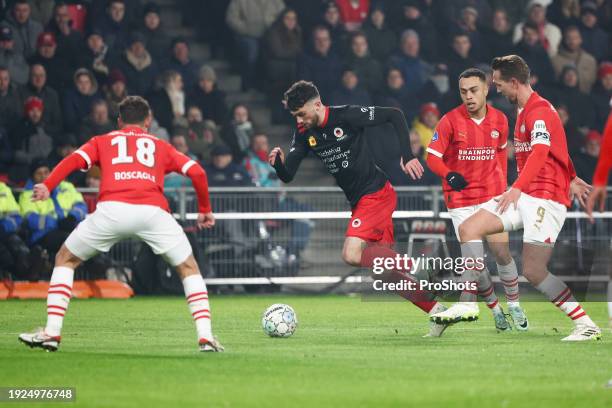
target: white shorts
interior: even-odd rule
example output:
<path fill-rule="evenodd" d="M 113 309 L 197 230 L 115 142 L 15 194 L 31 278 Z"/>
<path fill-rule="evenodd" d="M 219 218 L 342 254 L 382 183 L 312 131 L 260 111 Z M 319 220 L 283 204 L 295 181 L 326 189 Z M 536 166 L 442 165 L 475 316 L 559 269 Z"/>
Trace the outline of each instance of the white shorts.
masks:
<path fill-rule="evenodd" d="M 66 247 L 75 255 L 82 260 L 87 260 L 101 252 L 108 252 L 115 243 L 128 238 L 137 238 L 148 244 L 155 254 L 162 255 L 170 265 L 175 266 L 185 261 L 192 252 L 191 246 L 182 228 L 171 214 L 156 206 L 146 205 L 139 205 L 109 201 L 98 203 L 95 213 L 89 214 L 72 232 L 65 242 Z"/>
<path fill-rule="evenodd" d="M 456 235 L 457 239 L 460 240 L 458 228 L 461 224 L 471 216 L 477 212 L 485 203 L 474 205 L 451 209 L 448 209 L 448 212 L 451 218 Z"/>
<path fill-rule="evenodd" d="M 567 210 L 565 206 L 554 201 L 535 197 L 522 193 L 518 201 L 516 210 L 512 204 L 502 215 L 495 211 L 498 203 L 493 199 L 483 204 L 482 208 L 498 216 L 502 222 L 506 232 L 523 229 L 523 242 L 529 242 L 554 244 L 563 226 L 566 216 Z"/>

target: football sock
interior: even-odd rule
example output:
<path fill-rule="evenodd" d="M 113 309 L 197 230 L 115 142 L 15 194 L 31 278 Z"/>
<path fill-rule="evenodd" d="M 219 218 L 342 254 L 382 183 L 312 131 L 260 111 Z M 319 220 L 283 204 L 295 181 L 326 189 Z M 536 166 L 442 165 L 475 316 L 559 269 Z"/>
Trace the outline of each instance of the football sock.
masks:
<path fill-rule="evenodd" d="M 536 288 L 549 298 L 549 300 L 553 303 L 577 324 L 583 324 L 591 326 L 596 326 L 595 324 L 585 312 L 572 294 L 569 288 L 561 279 L 550 273 L 547 276 Z"/>
<path fill-rule="evenodd" d="M 74 270 L 70 268 L 61 266 L 57 266 L 53 270 L 48 291 L 47 302 L 47 321 L 45 329 L 45 333 L 50 336 L 60 336 L 64 318 L 72 295 L 72 290 L 74 275 Z"/>
<path fill-rule="evenodd" d="M 484 269 L 480 275 L 478 282 L 478 294 L 485 300 L 486 304 L 492 311 L 501 312 L 501 307 L 500 305 L 494 289 L 494 286 L 489 273 L 487 269 Z"/>
<path fill-rule="evenodd" d="M 430 292 L 419 290 L 407 291 L 394 291 L 399 295 L 407 300 L 411 301 L 416 306 L 425 312 L 430 313 L 432 309 L 439 303 L 433 299 L 436 297 Z M 383 245 L 368 245 L 363 251 L 361 261 L 361 266 L 371 268 L 374 264 L 374 258 L 395 258 L 399 255 L 392 248 Z M 409 270 L 404 271 L 392 271 L 384 275 L 385 280 L 391 282 L 399 282 L 409 280 L 415 282 L 417 281 L 415 277 L 411 275 Z"/>
<path fill-rule="evenodd" d="M 608 309 L 609 317 L 611 325 L 612 325 L 612 282 L 611 280 L 608 284 L 608 290 L 607 288 L 608 294 Z"/>
<path fill-rule="evenodd" d="M 204 280 L 200 274 L 194 274 L 186 277 L 183 281 L 184 290 L 189 309 L 196 326 L 197 334 L 199 339 L 213 340 L 211 324 L 211 316 L 207 289 Z"/>
<path fill-rule="evenodd" d="M 497 268 L 500 279 L 503 284 L 507 303 L 510 305 L 519 305 L 519 291 L 518 274 L 516 265 L 513 258 L 510 263 L 506 265 L 501 265 L 497 262 Z"/>
<path fill-rule="evenodd" d="M 464 260 L 470 259 L 474 262 L 477 258 L 484 262 L 484 247 L 481 240 L 472 240 L 461 244 L 461 253 Z M 483 274 L 481 269 L 467 269 L 460 277 L 459 281 L 467 285 L 472 283 L 472 286 L 478 285 L 480 277 Z M 461 292 L 459 299 L 460 302 L 477 302 L 478 289 L 471 289 L 467 288 Z"/>

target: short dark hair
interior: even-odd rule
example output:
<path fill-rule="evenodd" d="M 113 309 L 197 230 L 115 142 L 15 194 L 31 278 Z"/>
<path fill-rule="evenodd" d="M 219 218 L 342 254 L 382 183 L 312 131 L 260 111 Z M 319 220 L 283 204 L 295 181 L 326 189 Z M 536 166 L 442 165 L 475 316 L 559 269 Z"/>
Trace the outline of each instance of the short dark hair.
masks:
<path fill-rule="evenodd" d="M 128 96 L 122 100 L 119 105 L 119 116 L 125 124 L 138 124 L 143 123 L 150 113 L 150 107 L 147 101 L 143 98 L 139 96 Z"/>
<path fill-rule="evenodd" d="M 284 94 L 284 100 L 288 109 L 293 112 L 298 110 L 304 106 L 308 102 L 313 99 L 320 97 L 317 87 L 311 82 L 300 80 L 292 85 Z"/>
<path fill-rule="evenodd" d="M 486 82 L 486 73 L 482 70 L 478 68 L 469 68 L 465 70 L 459 75 L 458 81 L 464 78 L 468 78 L 475 77 L 479 78 L 482 82 Z"/>
<path fill-rule="evenodd" d="M 491 64 L 492 69 L 500 72 L 501 78 L 505 81 L 515 78 L 519 83 L 526 84 L 529 82 L 530 73 L 530 69 L 524 59 L 517 55 L 509 55 L 505 56 L 494 58 Z"/>

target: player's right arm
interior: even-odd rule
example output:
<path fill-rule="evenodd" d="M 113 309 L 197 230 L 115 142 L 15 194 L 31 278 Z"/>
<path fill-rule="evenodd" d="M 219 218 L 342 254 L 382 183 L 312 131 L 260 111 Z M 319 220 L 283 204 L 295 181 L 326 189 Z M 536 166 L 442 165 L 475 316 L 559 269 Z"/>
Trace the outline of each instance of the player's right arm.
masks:
<path fill-rule="evenodd" d="M 451 123 L 446 114 L 440 121 L 437 126 L 431 141 L 426 150 L 429 153 L 427 157 L 427 164 L 433 173 L 445 179 L 454 191 L 460 191 L 467 186 L 467 182 L 460 173 L 451 171 L 444 162 L 443 158 L 449 145 L 453 135 L 453 128 Z"/>
<path fill-rule="evenodd" d="M 268 160 L 275 170 L 280 180 L 287 184 L 292 181 L 302 160 L 305 158 L 308 153 L 308 149 L 306 146 L 306 141 L 302 134 L 297 129 L 294 134 L 291 146 L 288 154 L 285 159 L 284 153 L 280 147 L 276 147 L 272 149 L 269 155 Z"/>
<path fill-rule="evenodd" d="M 74 171 L 79 170 L 86 171 L 93 165 L 97 163 L 99 159 L 97 138 L 95 136 L 74 152 L 67 156 L 55 167 L 46 180 L 42 183 L 36 184 L 33 188 L 32 201 L 46 200 L 49 196 L 51 191 L 56 188 L 58 184 Z"/>
<path fill-rule="evenodd" d="M 606 186 L 610 170 L 612 167 L 612 113 L 608 118 L 604 131 L 603 139 L 600 151 L 600 155 L 593 177 L 593 189 L 588 198 L 586 205 L 586 211 L 591 221 L 594 222 L 592 216 L 593 208 L 597 205 L 599 211 L 602 212 L 604 211 L 606 196 Z"/>

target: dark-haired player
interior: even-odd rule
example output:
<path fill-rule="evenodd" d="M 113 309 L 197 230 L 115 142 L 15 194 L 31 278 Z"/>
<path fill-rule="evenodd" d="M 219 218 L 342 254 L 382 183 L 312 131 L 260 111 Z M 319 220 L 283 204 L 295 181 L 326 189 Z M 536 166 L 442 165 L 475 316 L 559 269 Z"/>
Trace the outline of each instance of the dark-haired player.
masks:
<path fill-rule="evenodd" d="M 68 238 L 57 254 L 47 297 L 47 322 L 44 330 L 21 334 L 18 339 L 31 347 L 40 347 L 50 351 L 58 350 L 63 321 L 72 293 L 74 270 L 83 262 L 101 252 L 108 252 L 114 244 L 123 239 L 135 236 L 147 243 L 155 253 L 160 255 L 175 268 L 182 280 L 189 308 L 195 323 L 201 351 L 224 351 L 222 347 L 212 334 L 208 296 L 206 286 L 193 255 L 191 246 L 183 230 L 170 213 L 167 201 L 163 194 L 164 174 L 171 172 L 179 172 L 191 179 L 198 197 L 199 209 L 197 224 L 199 228 L 211 228 L 215 221 L 210 205 L 206 175 L 202 167 L 166 142 L 146 133 L 152 120 L 148 103 L 141 97 L 129 96 L 119 104 L 119 130 L 93 138 L 59 163 L 43 183 L 35 185 L 33 189 L 33 200 L 45 200 L 60 181 L 77 169 L 86 170 L 96 164 L 103 170 L 97 210 L 81 222 Z"/>
<path fill-rule="evenodd" d="M 575 322 L 574 331 L 562 341 L 581 341 L 601 338 L 601 331 L 586 313 L 563 281 L 548 271 L 547 266 L 557 237 L 563 225 L 571 198 L 576 197 L 583 206 L 590 186 L 577 177 L 568 154 L 565 132 L 558 114 L 550 103 L 533 91 L 529 83 L 530 69 L 522 58 L 515 55 L 495 58 L 492 63 L 493 81 L 498 91 L 519 108 L 514 133 L 515 152 L 519 176 L 511 188 L 499 197 L 484 204 L 482 208 L 460 225 L 459 234 L 462 243 L 480 242 L 484 236 L 523 228 L 523 276 Z M 449 309 L 460 309 L 462 305 L 456 304 Z M 482 253 L 474 256 L 482 257 Z"/>
<path fill-rule="evenodd" d="M 443 179 L 444 198 L 457 236 L 461 224 L 478 210 L 483 204 L 504 192 L 507 185 L 507 158 L 506 149 L 508 138 L 508 124 L 506 116 L 500 111 L 486 104 L 488 88 L 485 72 L 472 67 L 459 75 L 459 90 L 463 104 L 444 115 L 438 124 L 431 142 L 427 149 L 428 154 L 427 163 L 431 170 Z M 518 272 L 508 246 L 508 232 L 487 236 L 488 243 L 496 259 L 498 271 L 505 289 L 509 312 L 517 330 L 528 330 L 528 321 L 519 303 Z M 512 329 L 509 324 L 496 296 L 489 272 L 485 269 L 478 276 L 478 293 L 482 296 L 493 314 L 496 328 L 503 331 Z M 479 314 L 475 291 L 464 291 L 461 296 L 463 312 L 458 316 L 464 319 L 476 319 Z M 459 317 L 451 314 L 460 308 L 456 307 L 432 316 L 436 320 L 453 322 Z M 466 245 L 482 245 L 482 243 L 471 243 Z"/>
<path fill-rule="evenodd" d="M 409 149 L 409 130 L 403 114 L 398 108 L 378 107 L 345 106 L 331 107 L 323 105 L 317 87 L 312 82 L 298 81 L 287 90 L 284 96 L 286 107 L 296 119 L 297 125 L 289 152 L 286 157 L 280 147 L 276 147 L 270 152 L 269 159 L 281 180 L 286 183 L 292 180 L 302 160 L 310 151 L 319 157 L 345 194 L 352 208 L 352 216 L 347 228 L 342 254 L 343 260 L 352 266 L 371 266 L 375 257 L 395 257 L 396 253 L 386 245 L 393 243 L 393 230 L 392 215 L 396 206 L 396 193 L 383 172 L 377 167 L 364 139 L 364 128 L 389 123 L 393 125 L 398 136 L 401 149 L 400 167 L 414 179 L 420 178 L 425 170 Z M 413 298 L 408 295 L 415 305 L 430 314 L 445 310 L 444 306 L 433 300 L 424 299 L 420 294 Z M 447 324 L 432 324 L 430 336 L 440 336 Z M 374 243 L 384 245 L 368 245 Z"/>

